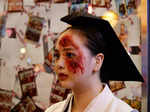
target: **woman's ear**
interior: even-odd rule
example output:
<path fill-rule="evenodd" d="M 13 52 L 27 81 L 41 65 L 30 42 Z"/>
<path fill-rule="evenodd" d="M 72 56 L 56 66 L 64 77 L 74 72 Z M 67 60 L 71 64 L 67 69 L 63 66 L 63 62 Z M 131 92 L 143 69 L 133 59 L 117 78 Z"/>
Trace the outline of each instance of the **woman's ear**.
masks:
<path fill-rule="evenodd" d="M 99 71 L 103 63 L 104 57 L 103 53 L 98 53 L 95 57 L 95 63 L 96 61 L 95 66 L 93 71 L 95 72 Z"/>

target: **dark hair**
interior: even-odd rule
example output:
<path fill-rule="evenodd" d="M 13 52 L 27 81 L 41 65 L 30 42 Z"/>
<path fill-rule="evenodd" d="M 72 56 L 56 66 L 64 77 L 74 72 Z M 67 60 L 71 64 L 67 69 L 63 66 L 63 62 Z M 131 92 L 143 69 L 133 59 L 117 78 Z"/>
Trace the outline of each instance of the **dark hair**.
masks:
<path fill-rule="evenodd" d="M 85 38 L 86 40 L 85 44 L 90 51 L 93 56 L 95 56 L 99 53 L 103 53 L 105 56 L 106 50 L 107 52 L 106 47 L 107 49 L 106 43 L 103 38 L 103 36 L 101 32 L 100 32 L 98 28 L 95 28 L 95 26 L 91 27 L 93 26 L 88 27 L 82 26 L 84 27 L 80 26 L 74 26 L 67 28 L 64 32 L 70 29 L 73 30 L 75 30 L 79 32 L 83 35 L 81 38 Z M 100 72 L 100 80 L 102 81 L 103 79 L 101 77 L 102 76 Z"/>
<path fill-rule="evenodd" d="M 72 26 L 74 27 L 70 27 L 65 30 L 65 31 L 69 29 L 76 30 L 82 34 L 86 40 L 86 43 L 85 44 L 89 49 L 92 54 L 93 55 L 95 56 L 99 53 L 103 53 L 103 55 L 106 47 L 106 43 L 105 43 L 102 35 L 100 31 L 98 31 L 98 29 L 93 27 L 87 28 L 80 26 Z"/>

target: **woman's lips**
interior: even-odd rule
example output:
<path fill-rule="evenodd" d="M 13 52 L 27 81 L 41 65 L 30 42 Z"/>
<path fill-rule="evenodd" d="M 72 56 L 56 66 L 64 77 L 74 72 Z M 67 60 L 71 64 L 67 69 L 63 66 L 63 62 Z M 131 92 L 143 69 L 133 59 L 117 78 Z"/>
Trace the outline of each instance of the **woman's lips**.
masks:
<path fill-rule="evenodd" d="M 67 79 L 68 77 L 68 75 L 63 73 L 59 73 L 58 75 L 58 79 L 61 81 L 63 81 Z"/>

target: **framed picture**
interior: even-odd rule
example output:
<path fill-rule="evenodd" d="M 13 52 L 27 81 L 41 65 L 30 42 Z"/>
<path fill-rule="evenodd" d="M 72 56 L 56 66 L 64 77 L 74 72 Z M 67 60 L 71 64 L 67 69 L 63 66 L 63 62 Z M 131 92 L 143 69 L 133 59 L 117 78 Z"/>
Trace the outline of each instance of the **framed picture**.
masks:
<path fill-rule="evenodd" d="M 37 94 L 36 84 L 35 79 L 34 72 L 33 68 L 28 68 L 30 69 L 26 69 L 22 71 L 20 71 L 18 72 L 20 83 L 22 91 L 23 97 L 28 96 L 32 96 L 30 97 L 38 95 Z"/>
<path fill-rule="evenodd" d="M 23 11 L 23 0 L 8 0 L 8 12 L 18 12 Z"/>
<path fill-rule="evenodd" d="M 44 22 L 44 18 L 43 18 L 36 16 L 31 16 L 30 15 L 29 20 L 26 31 L 25 35 L 25 39 L 33 43 L 38 43 L 40 39 L 41 33 L 43 26 Z"/>
<path fill-rule="evenodd" d="M 6 21 L 7 17 L 3 15 L 1 16 L 0 17 L 0 38 L 5 36 L 6 28 Z"/>

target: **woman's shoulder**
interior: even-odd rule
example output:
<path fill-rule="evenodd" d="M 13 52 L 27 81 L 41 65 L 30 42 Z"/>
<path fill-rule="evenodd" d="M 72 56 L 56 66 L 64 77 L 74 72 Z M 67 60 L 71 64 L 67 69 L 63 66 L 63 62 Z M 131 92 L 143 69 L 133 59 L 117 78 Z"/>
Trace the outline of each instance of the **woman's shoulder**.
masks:
<path fill-rule="evenodd" d="M 54 104 L 48 108 L 47 108 L 45 112 L 60 112 L 64 110 L 70 100 L 72 96 L 72 94 L 69 94 L 67 98 L 63 101 L 59 102 L 55 104 Z"/>
<path fill-rule="evenodd" d="M 55 104 L 54 104 L 48 108 L 47 108 L 45 112 L 55 112 L 63 109 L 63 108 L 65 104 L 66 100 L 59 102 Z"/>

